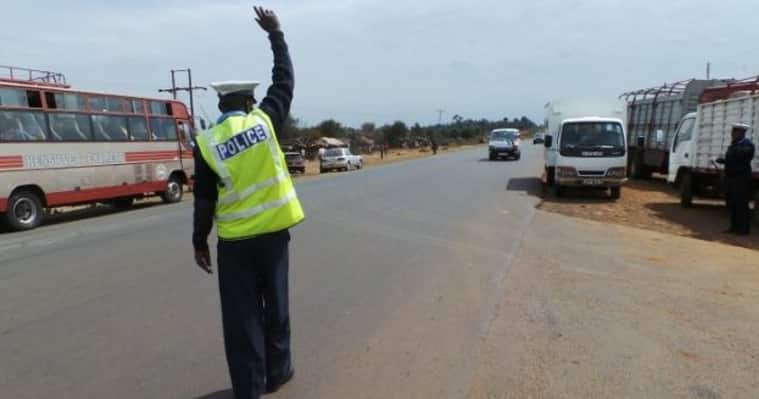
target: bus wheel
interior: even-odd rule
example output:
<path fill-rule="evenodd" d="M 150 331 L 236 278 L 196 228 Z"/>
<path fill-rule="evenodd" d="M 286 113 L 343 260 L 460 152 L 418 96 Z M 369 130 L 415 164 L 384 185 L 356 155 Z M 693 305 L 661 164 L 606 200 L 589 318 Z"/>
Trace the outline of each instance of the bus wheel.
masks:
<path fill-rule="evenodd" d="M 180 179 L 176 176 L 172 175 L 167 183 L 166 190 L 160 194 L 162 199 L 165 203 L 176 203 L 181 201 L 183 197 L 183 185 Z"/>
<path fill-rule="evenodd" d="M 40 199 L 36 194 L 28 191 L 22 191 L 12 195 L 8 203 L 8 207 L 5 218 L 9 226 L 16 231 L 30 230 L 35 228 L 41 224 L 44 216 L 43 210 Z"/>

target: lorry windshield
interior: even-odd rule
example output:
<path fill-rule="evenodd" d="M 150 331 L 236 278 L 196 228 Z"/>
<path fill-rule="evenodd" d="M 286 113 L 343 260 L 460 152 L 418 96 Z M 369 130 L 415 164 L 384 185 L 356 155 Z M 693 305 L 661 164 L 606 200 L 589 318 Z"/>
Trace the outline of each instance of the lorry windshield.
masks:
<path fill-rule="evenodd" d="M 561 149 L 615 149 L 624 148 L 624 140 L 622 127 L 619 123 L 611 122 L 578 122 L 564 124 L 561 137 Z"/>

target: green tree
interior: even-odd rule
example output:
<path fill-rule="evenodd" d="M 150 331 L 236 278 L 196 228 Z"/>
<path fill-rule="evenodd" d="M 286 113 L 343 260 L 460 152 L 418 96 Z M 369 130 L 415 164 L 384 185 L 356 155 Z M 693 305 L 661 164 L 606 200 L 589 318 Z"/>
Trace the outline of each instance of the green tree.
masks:
<path fill-rule="evenodd" d="M 401 147 L 408 134 L 408 128 L 404 122 L 400 121 L 396 121 L 391 125 L 384 126 L 382 130 L 383 130 L 385 139 L 391 147 Z"/>
<path fill-rule="evenodd" d="M 364 133 L 371 133 L 375 131 L 376 127 L 377 126 L 373 123 L 371 122 L 366 122 L 361 125 L 361 132 Z"/>
<path fill-rule="evenodd" d="M 301 133 L 298 127 L 299 123 L 298 119 L 291 116 L 288 116 L 281 128 L 277 133 L 280 139 L 284 140 L 297 138 Z"/>
<path fill-rule="evenodd" d="M 345 133 L 343 128 L 341 124 L 333 119 L 327 119 L 329 120 L 322 121 L 317 127 L 322 136 L 329 137 L 344 137 Z"/>

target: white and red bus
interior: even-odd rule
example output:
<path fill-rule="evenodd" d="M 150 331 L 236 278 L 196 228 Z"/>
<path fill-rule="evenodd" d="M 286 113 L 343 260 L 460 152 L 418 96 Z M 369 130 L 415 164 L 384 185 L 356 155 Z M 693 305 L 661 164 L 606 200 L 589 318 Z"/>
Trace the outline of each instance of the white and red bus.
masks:
<path fill-rule="evenodd" d="M 77 91 L 71 89 L 62 75 L 49 72 L 7 67 L 0 67 L 6 73 L 0 76 L 0 215 L 13 230 L 27 230 L 39 226 L 48 208 L 103 202 L 127 208 L 135 199 L 151 195 L 160 195 L 167 204 L 180 201 L 193 173 L 193 160 L 190 142 L 193 130 L 192 119 L 183 103 L 176 101 Z"/>

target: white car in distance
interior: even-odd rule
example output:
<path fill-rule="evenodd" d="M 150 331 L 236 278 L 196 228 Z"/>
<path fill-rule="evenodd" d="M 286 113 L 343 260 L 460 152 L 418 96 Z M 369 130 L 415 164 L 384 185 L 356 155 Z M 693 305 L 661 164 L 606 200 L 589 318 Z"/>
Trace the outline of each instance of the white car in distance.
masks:
<path fill-rule="evenodd" d="M 361 169 L 363 166 L 363 160 L 361 156 L 352 154 L 349 148 L 330 148 L 325 150 L 320 160 L 320 173 L 324 173 L 335 170 L 346 171 L 357 169 Z"/>

